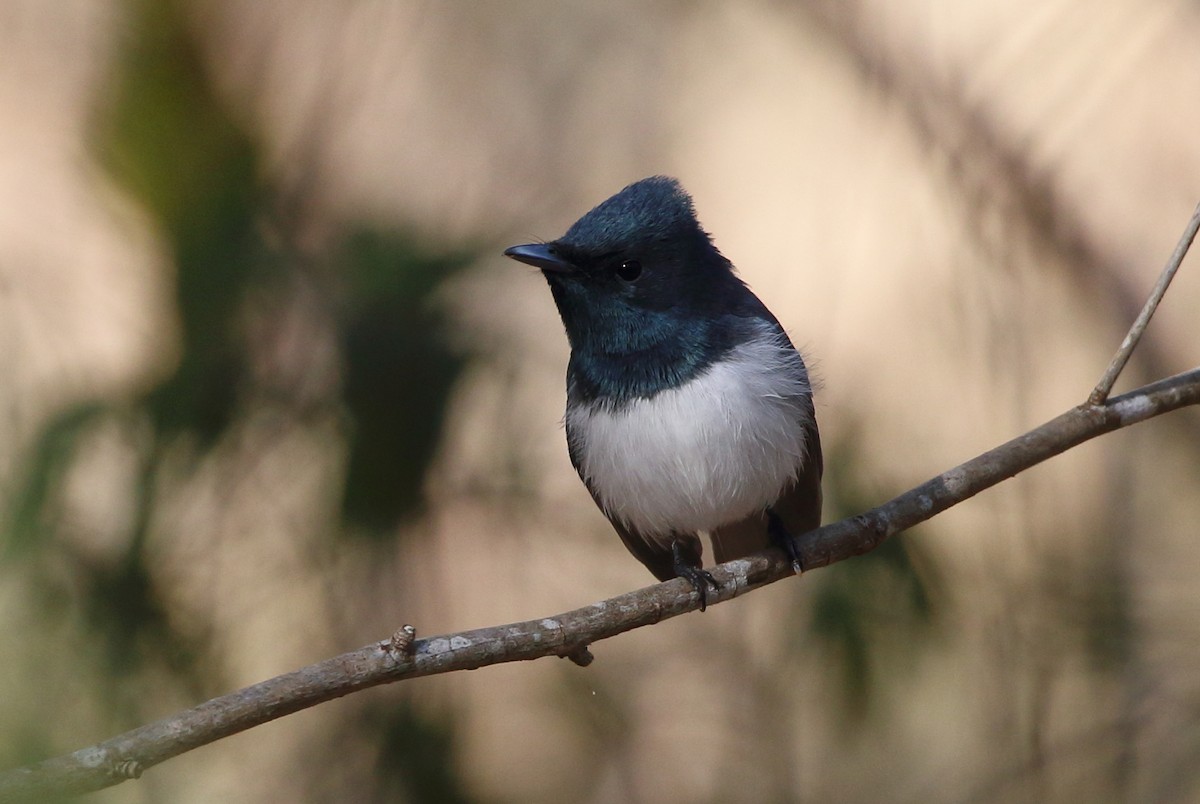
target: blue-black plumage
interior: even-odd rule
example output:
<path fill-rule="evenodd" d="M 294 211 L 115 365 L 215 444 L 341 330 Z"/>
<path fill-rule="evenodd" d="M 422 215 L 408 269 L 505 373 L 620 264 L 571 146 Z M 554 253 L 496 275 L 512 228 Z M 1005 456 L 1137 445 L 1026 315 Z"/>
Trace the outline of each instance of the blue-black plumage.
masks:
<path fill-rule="evenodd" d="M 572 464 L 630 551 L 661 580 L 684 576 L 698 591 L 703 609 L 713 577 L 702 569 L 699 533 L 709 533 L 719 563 L 778 543 L 796 560 L 794 537 L 820 525 L 822 456 L 806 364 L 774 316 L 738 277 L 697 220 L 691 199 L 675 179 L 659 176 L 633 183 L 582 216 L 558 241 L 510 247 L 504 255 L 539 268 L 549 284 L 571 347 L 567 376 L 566 431 Z"/>

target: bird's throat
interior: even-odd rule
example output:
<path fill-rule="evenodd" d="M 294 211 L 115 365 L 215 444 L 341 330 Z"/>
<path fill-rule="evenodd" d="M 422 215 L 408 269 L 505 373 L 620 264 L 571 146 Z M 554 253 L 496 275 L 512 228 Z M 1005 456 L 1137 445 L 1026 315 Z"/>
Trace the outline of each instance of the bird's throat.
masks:
<path fill-rule="evenodd" d="M 726 354 L 733 345 L 729 331 L 710 317 L 692 314 L 680 308 L 652 309 L 635 306 L 620 298 L 586 293 L 567 282 L 551 281 L 551 288 L 572 349 L 568 373 L 568 390 L 574 400 L 585 401 L 600 400 L 618 406 L 635 399 L 645 399 L 689 381 Z"/>
<path fill-rule="evenodd" d="M 636 399 L 649 399 L 662 392 L 679 386 L 691 380 L 724 355 L 726 350 L 709 342 L 698 333 L 673 333 L 671 337 L 654 340 L 641 339 L 636 345 L 626 342 L 621 349 L 598 349 L 587 343 L 573 345 L 568 371 L 568 391 L 570 399 L 581 402 L 602 401 L 617 407 Z"/>

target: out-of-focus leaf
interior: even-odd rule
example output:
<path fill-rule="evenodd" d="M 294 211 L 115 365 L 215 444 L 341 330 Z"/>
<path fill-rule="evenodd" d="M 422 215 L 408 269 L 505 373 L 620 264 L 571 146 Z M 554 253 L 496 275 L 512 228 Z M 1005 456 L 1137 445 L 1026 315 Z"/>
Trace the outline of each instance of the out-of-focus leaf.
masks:
<path fill-rule="evenodd" d="M 841 665 L 837 668 L 848 713 L 856 718 L 867 714 L 879 680 L 895 676 L 893 670 L 911 666 L 916 655 L 926 643 L 934 624 L 927 573 L 918 572 L 912 556 L 913 547 L 906 541 L 892 539 L 870 553 L 826 569 L 817 588 L 812 610 L 811 633 Z"/>
<path fill-rule="evenodd" d="M 27 461 L 17 475 L 22 483 L 8 505 L 8 530 L 4 552 L 11 556 L 33 548 L 39 543 L 41 535 L 52 527 L 53 512 L 49 504 L 73 458 L 79 435 L 106 409 L 98 404 L 85 404 L 72 409 L 59 416 L 43 429 Z"/>
<path fill-rule="evenodd" d="M 119 680 L 140 669 L 148 659 L 164 660 L 177 676 L 187 677 L 192 664 L 193 651 L 172 627 L 145 561 L 140 541 L 136 540 L 129 547 L 122 560 L 112 565 L 81 562 L 77 567 L 84 590 L 80 609 L 85 613 L 89 632 L 104 637 L 106 676 Z"/>
<path fill-rule="evenodd" d="M 177 298 L 182 334 L 181 362 L 174 374 L 148 396 L 149 409 L 158 427 L 166 433 L 188 430 L 207 440 L 215 438 L 231 420 L 241 368 L 241 353 L 234 342 L 234 315 L 263 250 L 254 226 L 262 198 L 257 179 L 257 156 L 253 141 L 238 127 L 215 95 L 194 41 L 175 2 L 140 1 L 102 138 L 101 154 L 110 172 L 156 219 L 175 257 Z"/>
<path fill-rule="evenodd" d="M 445 719 L 435 722 L 421 716 L 408 705 L 387 709 L 372 709 L 368 727 L 379 734 L 379 750 L 374 783 L 376 794 L 369 800 L 451 803 L 471 801 L 459 783 L 461 776 L 455 766 L 452 720 Z"/>
<path fill-rule="evenodd" d="M 400 520 L 420 510 L 422 479 L 439 439 L 449 393 L 465 362 L 448 347 L 442 333 L 443 320 L 431 306 L 431 293 L 445 279 L 469 261 L 465 256 L 433 256 L 402 237 L 363 231 L 348 240 L 344 253 L 343 272 L 348 288 L 348 302 L 343 326 L 344 400 L 352 420 L 349 460 L 343 509 L 347 521 L 371 534 L 384 534 Z"/>
<path fill-rule="evenodd" d="M 921 548 L 920 529 L 914 528 L 901 537 L 889 540 L 874 551 L 823 570 L 818 577 L 808 630 L 840 665 L 830 669 L 840 680 L 847 713 L 853 721 L 868 714 L 882 680 L 900 676 L 894 671 L 913 666 L 916 657 L 936 632 L 937 611 L 933 603 L 941 586 L 935 558 Z M 827 451 L 827 522 L 865 510 L 883 499 L 883 492 L 863 487 L 860 452 L 852 433 Z"/>

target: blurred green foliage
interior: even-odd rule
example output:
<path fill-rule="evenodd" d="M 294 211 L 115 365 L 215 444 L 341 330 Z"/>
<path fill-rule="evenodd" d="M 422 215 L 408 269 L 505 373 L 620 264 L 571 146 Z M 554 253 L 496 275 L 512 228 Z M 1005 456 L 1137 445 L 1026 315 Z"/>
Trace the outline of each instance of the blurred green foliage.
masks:
<path fill-rule="evenodd" d="M 8 501 L 8 505 L 2 555 L 10 559 L 37 547 L 40 535 L 54 527 L 54 509 L 47 507 L 47 501 L 62 481 L 75 455 L 75 448 L 81 435 L 105 409 L 104 404 L 90 403 L 74 407 L 58 416 L 44 427 L 22 470 L 16 477 L 16 488 Z"/>
<path fill-rule="evenodd" d="M 343 395 L 353 420 L 343 506 L 343 515 L 358 533 L 385 534 L 397 521 L 416 512 L 420 507 L 422 478 L 440 437 L 448 396 L 463 367 L 463 360 L 439 337 L 440 319 L 430 304 L 430 297 L 443 279 L 467 264 L 471 255 L 429 256 L 418 253 L 408 241 L 365 229 L 349 236 L 340 254 L 349 291 L 342 333 L 344 361 Z"/>
<path fill-rule="evenodd" d="M 464 790 L 453 759 L 453 719 L 448 717 L 434 721 L 421 715 L 411 705 L 404 704 L 395 707 L 370 709 L 362 722 L 363 732 L 374 735 L 379 748 L 370 801 L 391 801 L 436 802 L 440 804 L 457 804 L 471 800 Z"/>
<path fill-rule="evenodd" d="M 258 151 L 253 139 L 235 123 L 216 96 L 181 14 L 173 3 L 136 3 L 141 15 L 131 37 L 99 151 L 112 174 L 151 214 L 175 258 L 176 300 L 182 344 L 175 371 L 135 403 L 150 418 L 158 444 L 183 433 L 209 446 L 229 432 L 248 384 L 246 335 L 238 320 L 246 305 L 283 287 L 289 272 L 314 274 L 334 280 L 328 290 L 342 348 L 343 384 L 339 403 L 351 419 L 350 457 L 344 509 L 348 522 L 383 534 L 420 506 L 422 479 L 439 437 L 447 398 L 465 360 L 445 344 L 442 318 L 430 301 L 439 284 L 474 258 L 470 252 L 429 251 L 405 234 L 352 225 L 317 266 L 288 251 L 288 233 L 269 244 L 263 236 L 264 222 L 281 223 L 273 213 L 282 203 L 259 172 Z M 97 418 L 113 412 L 109 402 L 100 398 L 61 414 L 45 427 L 22 473 L 28 481 L 11 506 L 13 530 L 28 542 L 43 527 L 57 480 L 70 461 L 77 440 Z M 147 488 L 143 504 L 154 505 L 152 489 Z"/>
<path fill-rule="evenodd" d="M 930 599 L 933 584 L 923 556 L 915 557 L 912 537 L 902 540 L 892 539 L 868 554 L 830 567 L 818 583 L 812 607 L 810 627 L 806 630 L 834 661 L 831 677 L 839 680 L 848 727 L 870 713 L 882 688 L 914 669 L 916 659 L 936 633 L 938 611 Z"/>
<path fill-rule="evenodd" d="M 121 76 L 105 123 L 99 155 L 115 179 L 151 213 L 175 256 L 176 298 L 182 341 L 181 361 L 174 374 L 147 396 L 146 408 L 163 435 L 187 431 L 210 443 L 228 427 L 233 417 L 243 361 L 234 320 L 249 284 L 275 265 L 257 231 L 271 199 L 268 189 L 260 184 L 259 156 L 253 140 L 233 120 L 217 98 L 195 44 L 175 3 L 137 2 L 139 18 L 126 46 Z"/>
<path fill-rule="evenodd" d="M 814 579 L 815 591 L 807 625 L 799 630 L 815 639 L 832 661 L 830 676 L 841 690 L 847 728 L 871 713 L 884 689 L 915 667 L 916 659 L 937 637 L 943 586 L 934 557 L 921 548 L 920 527 L 910 530 L 903 539 L 891 539 L 869 553 L 827 568 Z M 861 470 L 864 460 L 853 428 L 846 428 L 846 435 L 838 442 L 827 444 L 826 522 L 863 512 L 887 497 L 882 489 L 870 487 Z"/>
<path fill-rule="evenodd" d="M 192 686 L 194 658 L 205 646 L 187 643 L 171 625 L 147 561 L 147 531 L 159 499 L 154 480 L 168 446 L 182 437 L 194 447 L 188 453 L 196 462 L 231 433 L 256 396 L 244 318 L 249 305 L 268 303 L 301 274 L 324 289 L 340 350 L 342 386 L 321 403 L 348 424 L 348 460 L 343 497 L 344 522 L 329 533 L 370 533 L 384 540 L 398 534 L 397 523 L 420 509 L 423 477 L 437 445 L 447 399 L 465 360 L 447 347 L 432 296 L 443 280 L 472 260 L 470 252 L 447 256 L 444 248 L 426 249 L 416 238 L 351 222 L 324 254 L 301 256 L 291 250 L 294 224 L 276 213 L 288 203 L 263 172 L 259 143 L 231 115 L 215 89 L 180 3 L 135 1 L 112 96 L 97 125 L 96 156 L 127 194 L 141 204 L 173 258 L 179 342 L 178 362 L 169 375 L 138 398 L 119 403 L 98 397 L 56 416 L 44 426 L 17 475 L 22 479 L 9 501 L 3 556 L 32 562 L 69 562 L 69 582 L 45 578 L 55 600 L 72 600 L 63 616 L 74 617 L 102 646 L 98 685 L 167 667 L 177 683 Z M 63 478 L 77 456 L 81 440 L 108 416 L 150 422 L 149 445 L 141 446 L 134 523 L 116 562 L 98 562 L 77 554 L 54 540 Z M 403 768 L 415 793 L 450 801 L 449 736 L 402 713 L 386 725 L 382 769 Z M 111 701 L 115 725 L 131 725 L 145 714 L 125 709 L 111 690 L 97 697 Z M 282 399 L 274 392 L 270 401 L 300 415 L 311 400 Z M 44 734 L 34 728 L 25 745 L 46 749 Z"/>

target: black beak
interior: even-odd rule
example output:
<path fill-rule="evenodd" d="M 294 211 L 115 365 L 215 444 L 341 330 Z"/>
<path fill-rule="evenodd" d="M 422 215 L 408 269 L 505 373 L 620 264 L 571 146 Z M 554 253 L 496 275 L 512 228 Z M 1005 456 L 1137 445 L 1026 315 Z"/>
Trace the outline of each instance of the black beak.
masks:
<path fill-rule="evenodd" d="M 536 267 L 545 271 L 563 273 L 577 270 L 574 264 L 556 254 L 553 246 L 549 244 L 529 244 L 510 247 L 504 251 L 504 255 L 520 262 Z"/>

